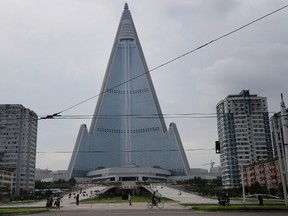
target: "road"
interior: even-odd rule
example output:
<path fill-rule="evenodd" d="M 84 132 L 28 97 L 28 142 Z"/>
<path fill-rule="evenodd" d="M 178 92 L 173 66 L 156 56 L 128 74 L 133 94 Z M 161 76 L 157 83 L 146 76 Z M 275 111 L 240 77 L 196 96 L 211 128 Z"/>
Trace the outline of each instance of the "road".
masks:
<path fill-rule="evenodd" d="M 247 216 L 272 216 L 270 215 L 277 216 L 286 216 L 288 212 L 274 212 L 270 211 L 266 212 L 201 212 L 192 210 L 191 207 L 187 207 L 180 204 L 213 204 L 217 205 L 217 200 L 213 199 L 209 199 L 192 194 L 183 192 L 183 190 L 180 195 L 178 190 L 161 185 L 154 185 L 156 186 L 151 186 L 153 190 L 157 191 L 165 197 L 167 197 L 175 201 L 168 202 L 164 202 L 164 208 L 162 209 L 155 208 L 151 209 L 147 209 L 147 203 L 143 202 L 137 202 L 133 203 L 133 196 L 132 199 L 132 207 L 128 203 L 118 203 L 84 204 L 81 203 L 77 206 L 74 198 L 68 198 L 67 195 L 63 197 L 60 210 L 53 209 L 47 212 L 42 213 L 38 213 L 37 216 L 77 216 L 81 215 L 82 216 L 91 215 L 95 216 L 110 215 L 123 215 L 128 216 L 133 215 L 142 216 L 146 215 L 153 216 L 166 216 L 179 215 L 184 216 L 189 215 L 204 216 L 208 215 L 219 216 L 227 216 L 231 215 L 236 216 Z M 36 203 L 23 205 L 21 205 L 25 207 L 32 206 L 45 206 L 47 201 L 43 200 Z M 100 188 L 90 188 L 86 192 L 93 191 Z M 80 200 L 87 197 L 80 196 Z"/>
<path fill-rule="evenodd" d="M 37 216 L 76 216 L 92 216 L 90 215 L 97 216 L 113 216 L 118 215 L 133 216 L 137 215 L 138 216 L 173 216 L 177 215 L 182 216 L 190 215 L 197 216 L 204 216 L 208 215 L 219 216 L 258 216 L 287 216 L 287 212 L 200 212 L 194 211 L 190 209 L 132 209 L 134 208 L 128 209 L 92 209 L 82 208 L 73 208 L 57 210 L 50 210 L 52 211 L 37 214 Z"/>

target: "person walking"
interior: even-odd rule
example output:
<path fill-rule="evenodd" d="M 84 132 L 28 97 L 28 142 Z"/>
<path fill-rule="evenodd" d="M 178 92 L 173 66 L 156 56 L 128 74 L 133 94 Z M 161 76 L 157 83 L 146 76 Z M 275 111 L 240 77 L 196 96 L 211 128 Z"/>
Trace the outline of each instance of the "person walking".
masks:
<path fill-rule="evenodd" d="M 155 207 L 157 203 L 156 198 L 156 192 L 154 191 L 151 198 L 152 202 L 152 203 Z"/>
<path fill-rule="evenodd" d="M 263 195 L 262 194 L 258 194 L 258 197 L 259 205 L 263 206 L 264 205 L 263 202 Z"/>
<path fill-rule="evenodd" d="M 79 205 L 79 192 L 76 196 L 76 205 Z"/>
<path fill-rule="evenodd" d="M 61 197 L 62 196 L 58 195 L 57 196 L 55 199 L 54 205 L 56 209 L 60 210 L 60 207 Z"/>
<path fill-rule="evenodd" d="M 132 198 L 129 192 L 128 195 L 128 201 L 130 206 L 132 205 L 132 201 L 131 198 Z"/>

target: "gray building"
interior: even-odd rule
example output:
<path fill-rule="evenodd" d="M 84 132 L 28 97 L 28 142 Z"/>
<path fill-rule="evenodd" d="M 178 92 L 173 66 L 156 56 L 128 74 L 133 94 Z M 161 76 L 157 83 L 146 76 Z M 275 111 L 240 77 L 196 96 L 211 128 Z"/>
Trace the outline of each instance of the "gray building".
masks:
<path fill-rule="evenodd" d="M 167 172 L 159 172 L 159 169 L 169 171 L 169 175 L 174 176 L 186 176 L 191 172 L 176 125 L 172 122 L 167 129 L 145 59 L 127 3 L 122 14 L 114 43 L 102 85 L 94 115 L 89 131 L 85 125 L 81 125 L 68 169 L 68 178 L 77 177 L 87 177 L 87 173 L 97 179 L 110 180 L 112 181 L 120 179 L 133 180 L 138 180 L 142 169 L 147 175 L 147 170 L 151 169 L 152 176 L 167 176 Z M 112 169 L 117 167 L 125 173 L 125 176 L 121 176 L 121 173 L 117 172 L 117 179 L 112 177 L 117 169 Z M 135 173 L 131 176 L 127 176 L 127 172 Z M 105 170 L 111 172 L 111 174 L 105 172 Z M 138 169 L 138 173 L 133 172 Z M 141 179 L 146 178 L 142 175 Z"/>
<path fill-rule="evenodd" d="M 229 95 L 223 100 L 218 103 L 216 107 L 217 111 L 217 120 L 218 136 L 220 144 L 220 158 L 222 178 L 222 183 L 224 188 L 231 188 L 240 186 L 241 178 L 241 170 L 242 166 L 252 164 L 258 161 L 265 160 L 272 157 L 273 155 L 270 131 L 268 110 L 266 97 L 261 97 L 254 94 L 250 94 L 249 90 L 242 90 L 239 94 L 233 95 Z"/>
<path fill-rule="evenodd" d="M 0 165 L 3 165 L 8 168 L 14 169 L 13 184 L 13 194 L 16 195 L 23 193 L 29 192 L 34 190 L 35 183 L 34 182 L 35 170 L 36 152 L 37 130 L 38 118 L 37 114 L 21 105 L 17 104 L 8 104 L 6 105 L 0 105 Z"/>

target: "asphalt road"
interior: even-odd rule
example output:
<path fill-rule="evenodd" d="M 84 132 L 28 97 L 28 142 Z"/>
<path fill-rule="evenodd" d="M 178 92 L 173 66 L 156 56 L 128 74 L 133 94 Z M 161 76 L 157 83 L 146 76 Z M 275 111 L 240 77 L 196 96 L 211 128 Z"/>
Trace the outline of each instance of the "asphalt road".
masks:
<path fill-rule="evenodd" d="M 194 211 L 190 209 L 94 209 L 80 208 L 76 209 L 72 209 L 50 210 L 52 211 L 36 214 L 38 216 L 76 216 L 82 215 L 80 216 L 104 216 L 102 215 L 108 216 L 123 215 L 128 216 L 132 215 L 143 216 L 149 215 L 150 216 L 179 216 L 192 216 L 190 215 L 197 216 L 207 216 L 205 215 L 222 216 L 260 216 L 287 216 L 287 212 L 202 212 Z"/>

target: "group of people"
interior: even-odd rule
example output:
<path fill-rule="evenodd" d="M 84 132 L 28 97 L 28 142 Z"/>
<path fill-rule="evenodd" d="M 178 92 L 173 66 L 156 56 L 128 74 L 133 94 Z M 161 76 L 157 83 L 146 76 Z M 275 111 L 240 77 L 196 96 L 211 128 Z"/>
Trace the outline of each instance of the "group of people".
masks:
<path fill-rule="evenodd" d="M 53 208 L 60 209 L 60 203 L 62 202 L 61 198 L 62 199 L 61 195 L 57 194 L 59 195 L 49 196 L 47 198 L 46 204 L 46 208 L 48 208 L 49 209 L 55 207 Z M 79 205 L 79 193 L 75 194 L 73 194 L 74 196 L 75 201 L 76 199 L 76 205 Z M 72 195 L 70 192 L 68 196 L 70 199 Z"/>
<path fill-rule="evenodd" d="M 230 205 L 230 197 L 228 192 L 224 191 L 218 195 L 218 204 L 219 206 L 223 206 Z"/>
<path fill-rule="evenodd" d="M 76 205 L 79 205 L 79 193 L 75 194 L 74 192 L 73 194 L 75 200 L 76 198 Z M 70 192 L 68 198 L 70 199 L 72 195 Z"/>
<path fill-rule="evenodd" d="M 156 206 L 157 203 L 161 201 L 161 197 L 160 194 L 155 191 L 152 193 L 151 200 L 153 205 Z M 131 207 L 132 204 L 132 197 L 130 193 L 128 193 L 128 202 Z"/>
<path fill-rule="evenodd" d="M 54 197 L 52 196 L 48 196 L 47 199 L 46 204 L 46 208 L 50 208 L 49 209 L 53 207 L 53 205 L 56 209 L 60 209 L 60 205 L 61 199 L 62 197 L 59 195 L 55 195 Z"/>

